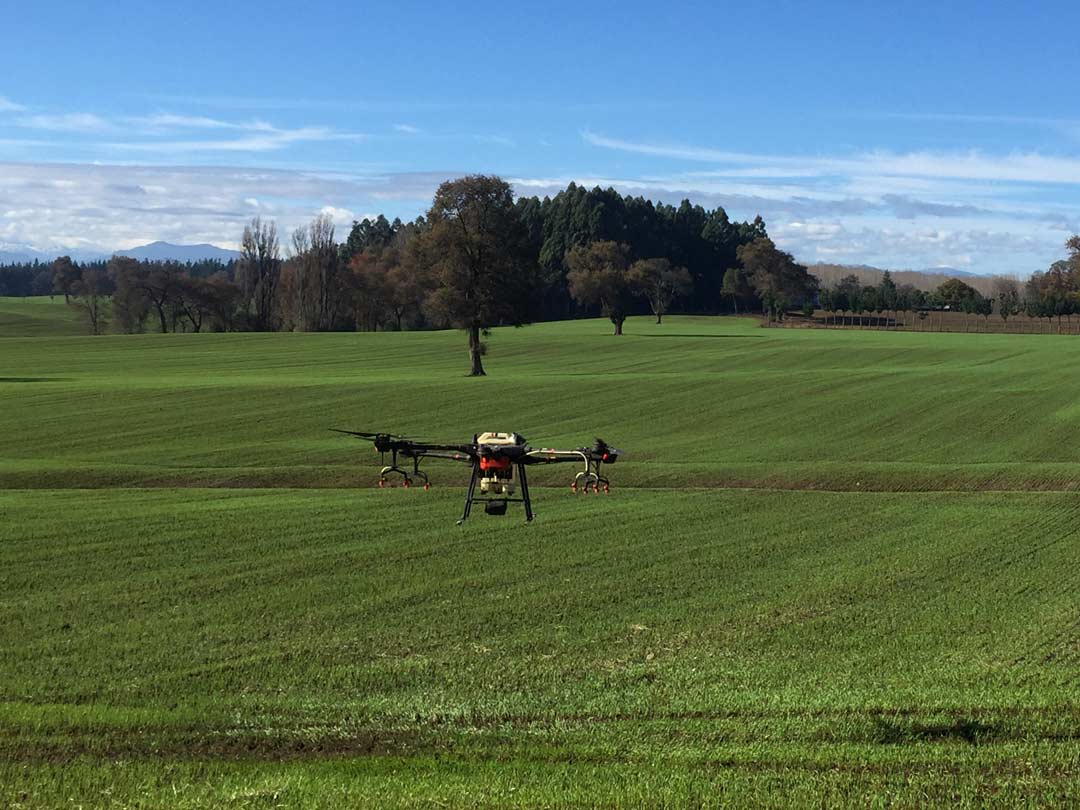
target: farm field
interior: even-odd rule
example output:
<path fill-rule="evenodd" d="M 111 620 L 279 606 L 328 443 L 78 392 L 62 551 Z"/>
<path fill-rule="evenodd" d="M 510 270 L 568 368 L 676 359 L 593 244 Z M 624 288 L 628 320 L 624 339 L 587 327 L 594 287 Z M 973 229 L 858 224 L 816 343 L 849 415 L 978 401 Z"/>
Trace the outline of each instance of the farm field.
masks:
<path fill-rule="evenodd" d="M 631 319 L 620 339 L 598 320 L 494 331 L 485 379 L 468 379 L 461 333 L 242 335 L 40 336 L 68 328 L 46 316 L 0 328 L 0 622 L 0 806 L 177 807 L 556 805 L 900 806 L 1073 805 L 1080 801 L 1080 650 L 1079 445 L 1080 345 L 1072 337 L 761 329 L 751 320 L 708 318 Z M 585 444 L 596 434 L 626 450 L 609 496 L 571 496 L 565 466 L 537 475 L 535 524 L 478 515 L 459 528 L 461 467 L 437 467 L 432 492 L 373 489 L 378 460 L 368 447 L 327 432 L 330 427 L 394 429 L 428 439 L 467 439 L 475 429 L 514 429 L 545 445 Z"/>
<path fill-rule="evenodd" d="M 15 336 L 77 336 L 86 334 L 86 328 L 79 322 L 75 312 L 65 304 L 63 296 L 46 296 L 22 298 L 0 296 L 0 337 Z"/>

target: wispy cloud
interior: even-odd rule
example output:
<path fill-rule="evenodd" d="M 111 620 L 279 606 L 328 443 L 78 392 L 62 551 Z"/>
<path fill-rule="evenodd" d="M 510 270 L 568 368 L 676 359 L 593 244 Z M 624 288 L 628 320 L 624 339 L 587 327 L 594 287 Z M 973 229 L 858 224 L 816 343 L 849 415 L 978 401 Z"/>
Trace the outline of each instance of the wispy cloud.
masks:
<path fill-rule="evenodd" d="M 952 152 L 922 152 L 899 153 L 887 151 L 872 151 L 837 157 L 776 155 L 735 152 L 682 144 L 642 142 L 613 138 L 586 130 L 581 134 L 585 142 L 602 148 L 677 160 L 735 166 L 741 172 L 749 170 L 781 176 L 886 176 L 1002 182 L 1080 185 L 1080 158 L 1016 152 L 997 156 L 976 150 Z"/>
<path fill-rule="evenodd" d="M 399 123 L 393 125 L 393 129 L 396 131 L 407 134 L 417 134 L 421 133 L 421 129 L 409 124 Z"/>
<path fill-rule="evenodd" d="M 172 113 L 159 113 L 151 115 L 126 117 L 125 121 L 133 125 L 154 130 L 170 131 L 194 129 L 217 129 L 230 130 L 273 131 L 274 127 L 270 124 L 259 120 L 243 123 L 232 122 L 201 116 L 180 115 Z"/>
<path fill-rule="evenodd" d="M 9 112 L 20 112 L 25 110 L 25 106 L 14 102 L 4 96 L 0 96 L 0 113 Z"/>
<path fill-rule="evenodd" d="M 264 120 L 232 121 L 211 117 L 162 112 L 138 116 L 105 117 L 94 113 L 72 112 L 23 115 L 13 119 L 18 127 L 57 134 L 57 143 L 36 142 L 40 146 L 58 147 L 66 144 L 83 152 L 104 150 L 112 156 L 124 151 L 138 154 L 225 153 L 245 152 L 260 153 L 281 150 L 298 143 L 363 140 L 369 136 L 361 133 L 345 132 L 322 126 L 306 126 L 291 128 L 279 128 Z M 0 145 L 25 146 L 31 142 L 19 139 L 0 140 Z M 97 140 L 92 136 L 121 135 L 123 139 Z M 79 139 L 65 142 L 60 140 L 64 135 Z M 209 132 L 220 133 L 220 137 L 206 138 Z"/>
<path fill-rule="evenodd" d="M 99 133 L 112 131 L 117 128 L 113 123 L 98 115 L 89 113 L 67 113 L 63 114 L 37 114 L 18 118 L 14 121 L 18 126 L 33 129 L 56 132 L 83 133 Z"/>
<path fill-rule="evenodd" d="M 603 149 L 661 159 L 641 162 L 653 171 L 637 176 L 568 175 L 554 178 L 517 178 L 514 182 L 521 193 L 553 194 L 572 180 L 586 186 L 611 186 L 621 192 L 674 204 L 685 198 L 707 206 L 722 206 L 738 219 L 763 214 L 776 241 L 804 261 L 840 260 L 897 267 L 918 267 L 966 263 L 975 270 L 1024 274 L 1043 268 L 1063 253 L 1063 234 L 1080 231 L 1080 206 L 1075 187 L 1080 184 L 1080 158 L 1032 153 L 989 154 L 974 150 L 954 152 L 911 152 L 869 151 L 835 156 L 759 154 L 666 141 L 617 138 L 586 130 L 580 134 L 585 143 Z M 657 171 L 667 163 L 673 171 Z"/>
<path fill-rule="evenodd" d="M 163 141 L 157 140 L 113 142 L 102 144 L 110 149 L 143 153 L 160 153 L 165 154 L 211 152 L 266 152 L 280 150 L 294 144 L 306 142 L 359 141 L 366 138 L 366 134 L 338 132 L 324 127 L 306 127 L 292 130 L 271 129 L 258 131 L 243 137 L 206 140 L 175 140 Z"/>

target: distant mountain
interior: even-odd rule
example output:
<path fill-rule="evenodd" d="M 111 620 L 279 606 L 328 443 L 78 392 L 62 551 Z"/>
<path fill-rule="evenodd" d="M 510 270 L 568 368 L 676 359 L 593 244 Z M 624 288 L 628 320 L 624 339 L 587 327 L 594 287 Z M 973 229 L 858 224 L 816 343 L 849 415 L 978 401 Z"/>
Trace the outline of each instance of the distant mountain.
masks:
<path fill-rule="evenodd" d="M 40 250 L 28 245 L 15 243 L 6 243 L 0 242 L 0 265 L 20 263 L 31 263 L 35 261 L 42 263 L 48 263 L 60 255 L 69 255 L 76 261 L 82 262 L 95 260 L 108 257 L 96 251 L 55 249 L 57 250 Z"/>
<path fill-rule="evenodd" d="M 982 274 L 966 271 L 947 266 L 939 266 L 937 267 L 927 268 L 917 272 L 932 275 L 945 275 L 951 277 L 969 278 L 973 277 L 977 278 L 986 277 Z"/>
<path fill-rule="evenodd" d="M 22 264 L 34 261 L 35 256 L 28 253 L 4 250 L 0 250 L 0 265 L 13 264 Z"/>
<path fill-rule="evenodd" d="M 240 252 L 225 249 L 209 244 L 180 245 L 157 241 L 152 243 L 127 250 L 108 252 L 103 250 L 59 248 L 42 250 L 23 244 L 0 242 L 0 265 L 33 262 L 49 263 L 59 256 L 66 255 L 79 263 L 106 260 L 113 255 L 132 257 L 138 260 L 192 262 L 207 260 L 226 262 L 240 257 Z"/>
<path fill-rule="evenodd" d="M 993 277 L 947 267 L 937 267 L 920 271 L 904 270 L 890 270 L 892 277 L 896 284 L 909 284 L 921 290 L 929 292 L 935 289 L 950 278 L 960 278 L 984 295 L 992 295 Z M 863 285 L 877 285 L 881 280 L 884 270 L 873 266 L 819 263 L 808 266 L 809 272 L 820 280 L 822 286 L 832 286 L 845 276 L 855 275 Z"/>
<path fill-rule="evenodd" d="M 191 245 L 178 245 L 160 241 L 156 241 L 149 244 L 122 251 L 116 251 L 114 255 L 123 256 L 141 260 L 191 262 L 210 260 L 225 262 L 240 258 L 239 252 L 222 248 L 206 243 Z"/>

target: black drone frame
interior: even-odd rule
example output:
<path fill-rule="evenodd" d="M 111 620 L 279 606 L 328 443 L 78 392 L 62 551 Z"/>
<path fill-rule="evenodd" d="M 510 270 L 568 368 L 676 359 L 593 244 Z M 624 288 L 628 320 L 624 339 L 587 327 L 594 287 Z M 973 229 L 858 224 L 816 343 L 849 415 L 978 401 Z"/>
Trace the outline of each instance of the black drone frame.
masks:
<path fill-rule="evenodd" d="M 508 503 L 523 503 L 527 523 L 534 519 L 526 467 L 530 465 L 575 462 L 584 464 L 584 469 L 576 474 L 570 489 L 575 492 L 610 492 L 610 480 L 602 475 L 602 465 L 614 463 L 621 452 L 598 439 L 593 447 L 570 450 L 533 449 L 524 443 L 494 447 L 478 443 L 476 435 L 470 444 L 445 444 L 418 442 L 393 434 L 364 432 L 330 429 L 372 442 L 382 461 L 378 484 L 381 489 L 390 481 L 389 476 L 401 475 L 401 486 L 408 488 L 416 481 L 421 481 L 425 491 L 431 486 L 427 473 L 419 468 L 425 458 L 437 458 L 470 463 L 471 471 L 463 512 L 457 523 L 462 524 L 469 516 L 474 502 L 485 502 L 485 513 L 492 515 L 505 515 Z M 484 480 L 484 463 L 491 459 L 502 459 L 502 469 L 511 469 L 510 475 L 502 476 L 503 480 L 513 480 L 515 468 L 520 488 L 520 498 L 501 493 L 493 495 L 477 494 L 477 484 Z M 412 472 L 399 465 L 399 456 L 412 461 Z M 386 453 L 390 454 L 390 464 L 386 464 Z"/>
<path fill-rule="evenodd" d="M 515 463 L 521 494 L 519 498 L 509 497 L 504 495 L 494 496 L 479 496 L 475 494 L 477 483 L 483 478 L 479 457 L 473 459 L 470 481 L 468 487 L 463 513 L 456 524 L 460 525 L 469 517 L 473 502 L 485 502 L 485 513 L 493 515 L 505 515 L 508 503 L 519 502 L 523 504 L 526 522 L 531 522 L 533 518 L 526 471 L 526 462 L 522 460 Z"/>

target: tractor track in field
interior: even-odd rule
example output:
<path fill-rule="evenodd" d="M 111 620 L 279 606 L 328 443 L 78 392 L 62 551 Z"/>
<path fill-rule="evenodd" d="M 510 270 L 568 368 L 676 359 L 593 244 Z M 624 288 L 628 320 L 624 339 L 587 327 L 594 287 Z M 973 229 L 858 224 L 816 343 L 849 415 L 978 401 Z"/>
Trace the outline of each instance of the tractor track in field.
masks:
<path fill-rule="evenodd" d="M 407 729 L 359 729 L 339 735 L 259 734 L 169 729 L 98 730 L 50 735 L 22 735 L 0 730 L 0 758 L 11 764 L 68 764 L 74 757 L 104 760 L 198 761 L 213 760 L 281 762 L 342 758 L 396 757 L 430 754 L 476 760 L 510 761 L 522 758 L 546 762 L 588 762 L 610 764 L 635 760 L 633 756 L 595 749 L 584 739 L 585 750 L 575 750 L 574 735 L 567 736 L 566 722 L 580 725 L 582 734 L 596 723 L 596 719 L 548 719 L 544 722 L 424 724 Z M 699 736 L 714 749 L 768 740 L 811 746 L 870 745 L 886 750 L 899 750 L 911 745 L 961 745 L 972 748 L 1023 743 L 1073 747 L 1080 738 L 1080 731 L 1039 731 L 972 719 L 972 715 L 940 721 L 906 722 L 891 711 L 883 716 L 854 715 L 865 722 L 860 730 L 784 735 L 767 728 L 718 737 L 707 729 L 666 728 L 652 731 L 663 738 L 689 741 Z M 701 761 L 729 767 L 819 769 L 845 768 L 845 762 L 832 758 L 827 763 L 814 758 L 779 761 L 755 759 L 718 758 L 705 753 Z M 550 731 L 560 743 L 528 753 L 505 744 L 523 727 Z M 607 722 L 709 722 L 709 713 L 691 712 L 688 719 L 676 714 L 664 721 L 640 717 L 601 718 Z M 861 769 L 867 764 L 850 762 L 846 766 Z M 949 766 L 939 760 L 933 760 L 934 767 Z M 904 770 L 918 764 L 904 760 Z"/>
<path fill-rule="evenodd" d="M 496 753 L 506 736 L 527 728 L 534 732 L 550 731 L 558 737 L 599 727 L 630 723 L 639 727 L 661 724 L 650 733 L 687 740 L 698 736 L 711 739 L 710 744 L 735 745 L 777 737 L 778 730 L 769 723 L 820 721 L 856 721 L 857 727 L 813 729 L 792 735 L 779 732 L 784 741 L 818 745 L 854 744 L 889 747 L 915 743 L 981 746 L 1012 743 L 1073 744 L 1080 740 L 1080 711 L 1074 706 L 1029 706 L 925 708 L 880 706 L 855 708 L 745 709 L 628 713 L 517 714 L 467 718 L 442 717 L 406 722 L 397 719 L 388 726 L 359 727 L 337 734 L 285 727 L 273 733 L 254 733 L 187 725 L 113 729 L 96 726 L 68 726 L 51 731 L 23 729 L 12 725 L 0 725 L 0 758 L 13 763 L 65 763 L 75 756 L 106 759 L 217 759 L 270 761 L 307 760 L 340 757 L 388 757 L 436 752 L 476 757 L 476 734 L 491 734 L 481 758 L 496 759 L 519 757 L 522 752 Z M 742 731 L 717 737 L 715 731 L 685 724 L 737 723 Z M 569 750 L 540 758 L 557 762 L 580 759 Z M 623 756 L 593 753 L 598 762 L 624 761 Z M 798 763 L 794 767 L 817 767 L 817 763 Z M 1053 720 L 1052 726 L 1040 725 L 1039 721 Z M 762 723 L 760 730 L 745 724 Z"/>

